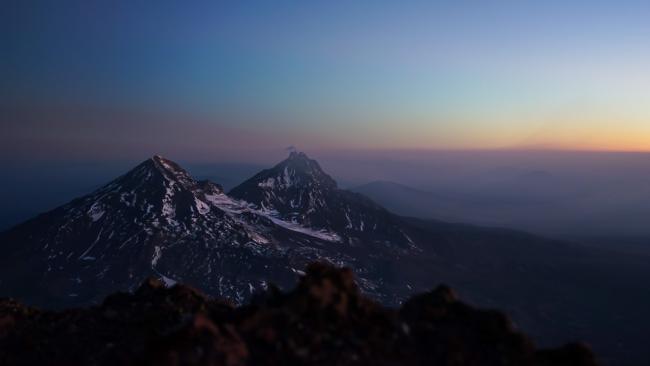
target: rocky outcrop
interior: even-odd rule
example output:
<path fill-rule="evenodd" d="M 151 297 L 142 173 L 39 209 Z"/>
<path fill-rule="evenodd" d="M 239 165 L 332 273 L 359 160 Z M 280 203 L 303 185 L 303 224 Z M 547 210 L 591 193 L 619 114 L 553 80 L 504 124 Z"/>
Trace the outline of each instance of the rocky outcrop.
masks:
<path fill-rule="evenodd" d="M 271 286 L 263 293 L 258 294 L 249 305 L 237 307 L 226 301 L 211 299 L 189 287 L 178 285 L 168 288 L 156 280 L 147 280 L 135 293 L 118 293 L 110 296 L 99 306 L 55 312 L 34 309 L 8 299 L 0 301 L 0 365 L 11 365 L 311 365 L 595 365 L 594 356 L 586 346 L 575 344 L 552 350 L 536 350 L 529 338 L 515 330 L 507 317 L 500 312 L 476 309 L 458 300 L 451 289 L 442 286 L 430 292 L 413 297 L 399 309 L 386 308 L 360 294 L 351 270 L 312 263 L 293 291 L 285 293 Z"/>

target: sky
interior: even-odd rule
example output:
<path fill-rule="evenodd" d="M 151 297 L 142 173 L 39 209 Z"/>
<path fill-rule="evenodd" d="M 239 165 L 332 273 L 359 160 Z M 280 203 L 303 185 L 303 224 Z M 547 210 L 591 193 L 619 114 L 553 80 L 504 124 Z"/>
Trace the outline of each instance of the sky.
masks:
<path fill-rule="evenodd" d="M 565 149 L 582 150 L 650 151 L 650 3 L 646 1 L 257 1 L 8 1 L 3 1 L 0 22 L 0 160 L 136 159 L 158 153 L 184 160 L 250 160 L 291 145 L 307 150 Z"/>

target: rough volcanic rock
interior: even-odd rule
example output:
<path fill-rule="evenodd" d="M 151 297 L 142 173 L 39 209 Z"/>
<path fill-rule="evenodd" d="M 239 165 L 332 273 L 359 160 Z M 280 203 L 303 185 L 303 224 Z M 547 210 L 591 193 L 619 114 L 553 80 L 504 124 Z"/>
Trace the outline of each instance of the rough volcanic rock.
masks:
<path fill-rule="evenodd" d="M 294 290 L 284 293 L 271 286 L 249 305 L 238 307 L 224 301 L 211 299 L 182 284 L 169 288 L 156 280 L 147 280 L 135 293 L 118 293 L 110 296 L 99 306 L 55 312 L 40 311 L 7 299 L 0 301 L 0 365 L 228 365 L 468 365 L 595 365 L 594 356 L 587 347 L 575 343 L 559 349 L 538 351 L 526 336 L 514 330 L 507 317 L 496 311 L 478 310 L 459 301 L 450 289 L 442 287 L 412 298 L 399 309 L 386 308 L 360 294 L 351 270 L 312 263 Z"/>

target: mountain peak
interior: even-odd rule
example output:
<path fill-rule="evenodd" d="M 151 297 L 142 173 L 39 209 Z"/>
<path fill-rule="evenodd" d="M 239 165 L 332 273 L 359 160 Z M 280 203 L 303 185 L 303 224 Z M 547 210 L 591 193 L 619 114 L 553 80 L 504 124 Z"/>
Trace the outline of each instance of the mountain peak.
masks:
<path fill-rule="evenodd" d="M 297 207 L 306 202 L 297 197 L 304 194 L 314 199 L 323 193 L 337 188 L 337 182 L 324 172 L 316 160 L 310 159 L 304 152 L 291 151 L 288 157 L 270 169 L 264 170 L 234 189 L 230 192 L 234 197 L 248 201 L 269 209 L 275 209 L 286 204 Z M 292 198 L 296 198 L 295 202 L 288 202 Z"/>
<path fill-rule="evenodd" d="M 171 169 L 176 168 L 180 168 L 180 166 L 174 162 L 160 155 L 156 154 L 157 155 L 154 155 L 146 161 L 144 162 L 148 162 L 159 168 Z"/>
<path fill-rule="evenodd" d="M 196 183 L 186 170 L 176 163 L 159 155 L 155 155 L 143 163 L 132 171 L 138 171 L 138 167 L 143 167 L 146 169 L 154 169 L 158 172 L 169 182 L 176 182 L 183 186 L 188 187 L 192 186 Z"/>
<path fill-rule="evenodd" d="M 295 159 L 293 160 L 300 159 L 305 159 L 309 160 L 309 158 L 306 153 L 299 151 L 294 150 L 290 152 L 288 159 Z"/>
<path fill-rule="evenodd" d="M 402 247 L 411 247 L 413 243 L 400 229 L 394 218 L 387 211 L 363 196 L 347 191 L 338 189 L 336 181 L 323 171 L 317 161 L 311 159 L 304 153 L 292 151 L 288 158 L 271 168 L 263 171 L 231 190 L 228 195 L 252 204 L 264 211 L 270 212 L 285 220 L 298 223 L 309 228 L 335 233 L 350 242 L 362 237 L 366 240 L 370 240 Z"/>
<path fill-rule="evenodd" d="M 153 163 L 153 164 L 156 168 L 168 171 L 185 171 L 178 164 L 174 162 L 159 155 L 155 155 L 147 161 Z"/>
<path fill-rule="evenodd" d="M 323 189 L 333 189 L 337 188 L 337 183 L 333 178 L 323 171 L 319 163 L 315 160 L 310 158 L 306 153 L 297 151 L 291 151 L 288 157 L 274 167 L 263 172 L 269 172 L 271 176 L 274 175 L 278 176 L 285 187 L 297 185 L 318 186 Z"/>

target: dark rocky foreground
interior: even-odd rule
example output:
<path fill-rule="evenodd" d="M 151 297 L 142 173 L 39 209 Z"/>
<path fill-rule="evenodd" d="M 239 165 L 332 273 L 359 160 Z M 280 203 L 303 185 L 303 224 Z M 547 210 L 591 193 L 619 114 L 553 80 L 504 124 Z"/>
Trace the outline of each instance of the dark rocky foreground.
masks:
<path fill-rule="evenodd" d="M 385 308 L 360 294 L 351 271 L 313 263 L 293 291 L 285 293 L 273 288 L 255 298 L 249 306 L 234 307 L 226 301 L 209 299 L 192 288 L 180 285 L 168 289 L 156 280 L 147 280 L 134 294 L 118 293 L 110 296 L 99 306 L 55 312 L 34 309 L 11 300 L 0 300 L 0 365 L 339 365 L 595 365 L 594 356 L 586 346 L 575 344 L 552 350 L 536 350 L 529 338 L 513 329 L 508 318 L 500 312 L 476 309 L 457 300 L 452 290 L 442 285 L 431 292 L 413 297 L 398 310 Z"/>

